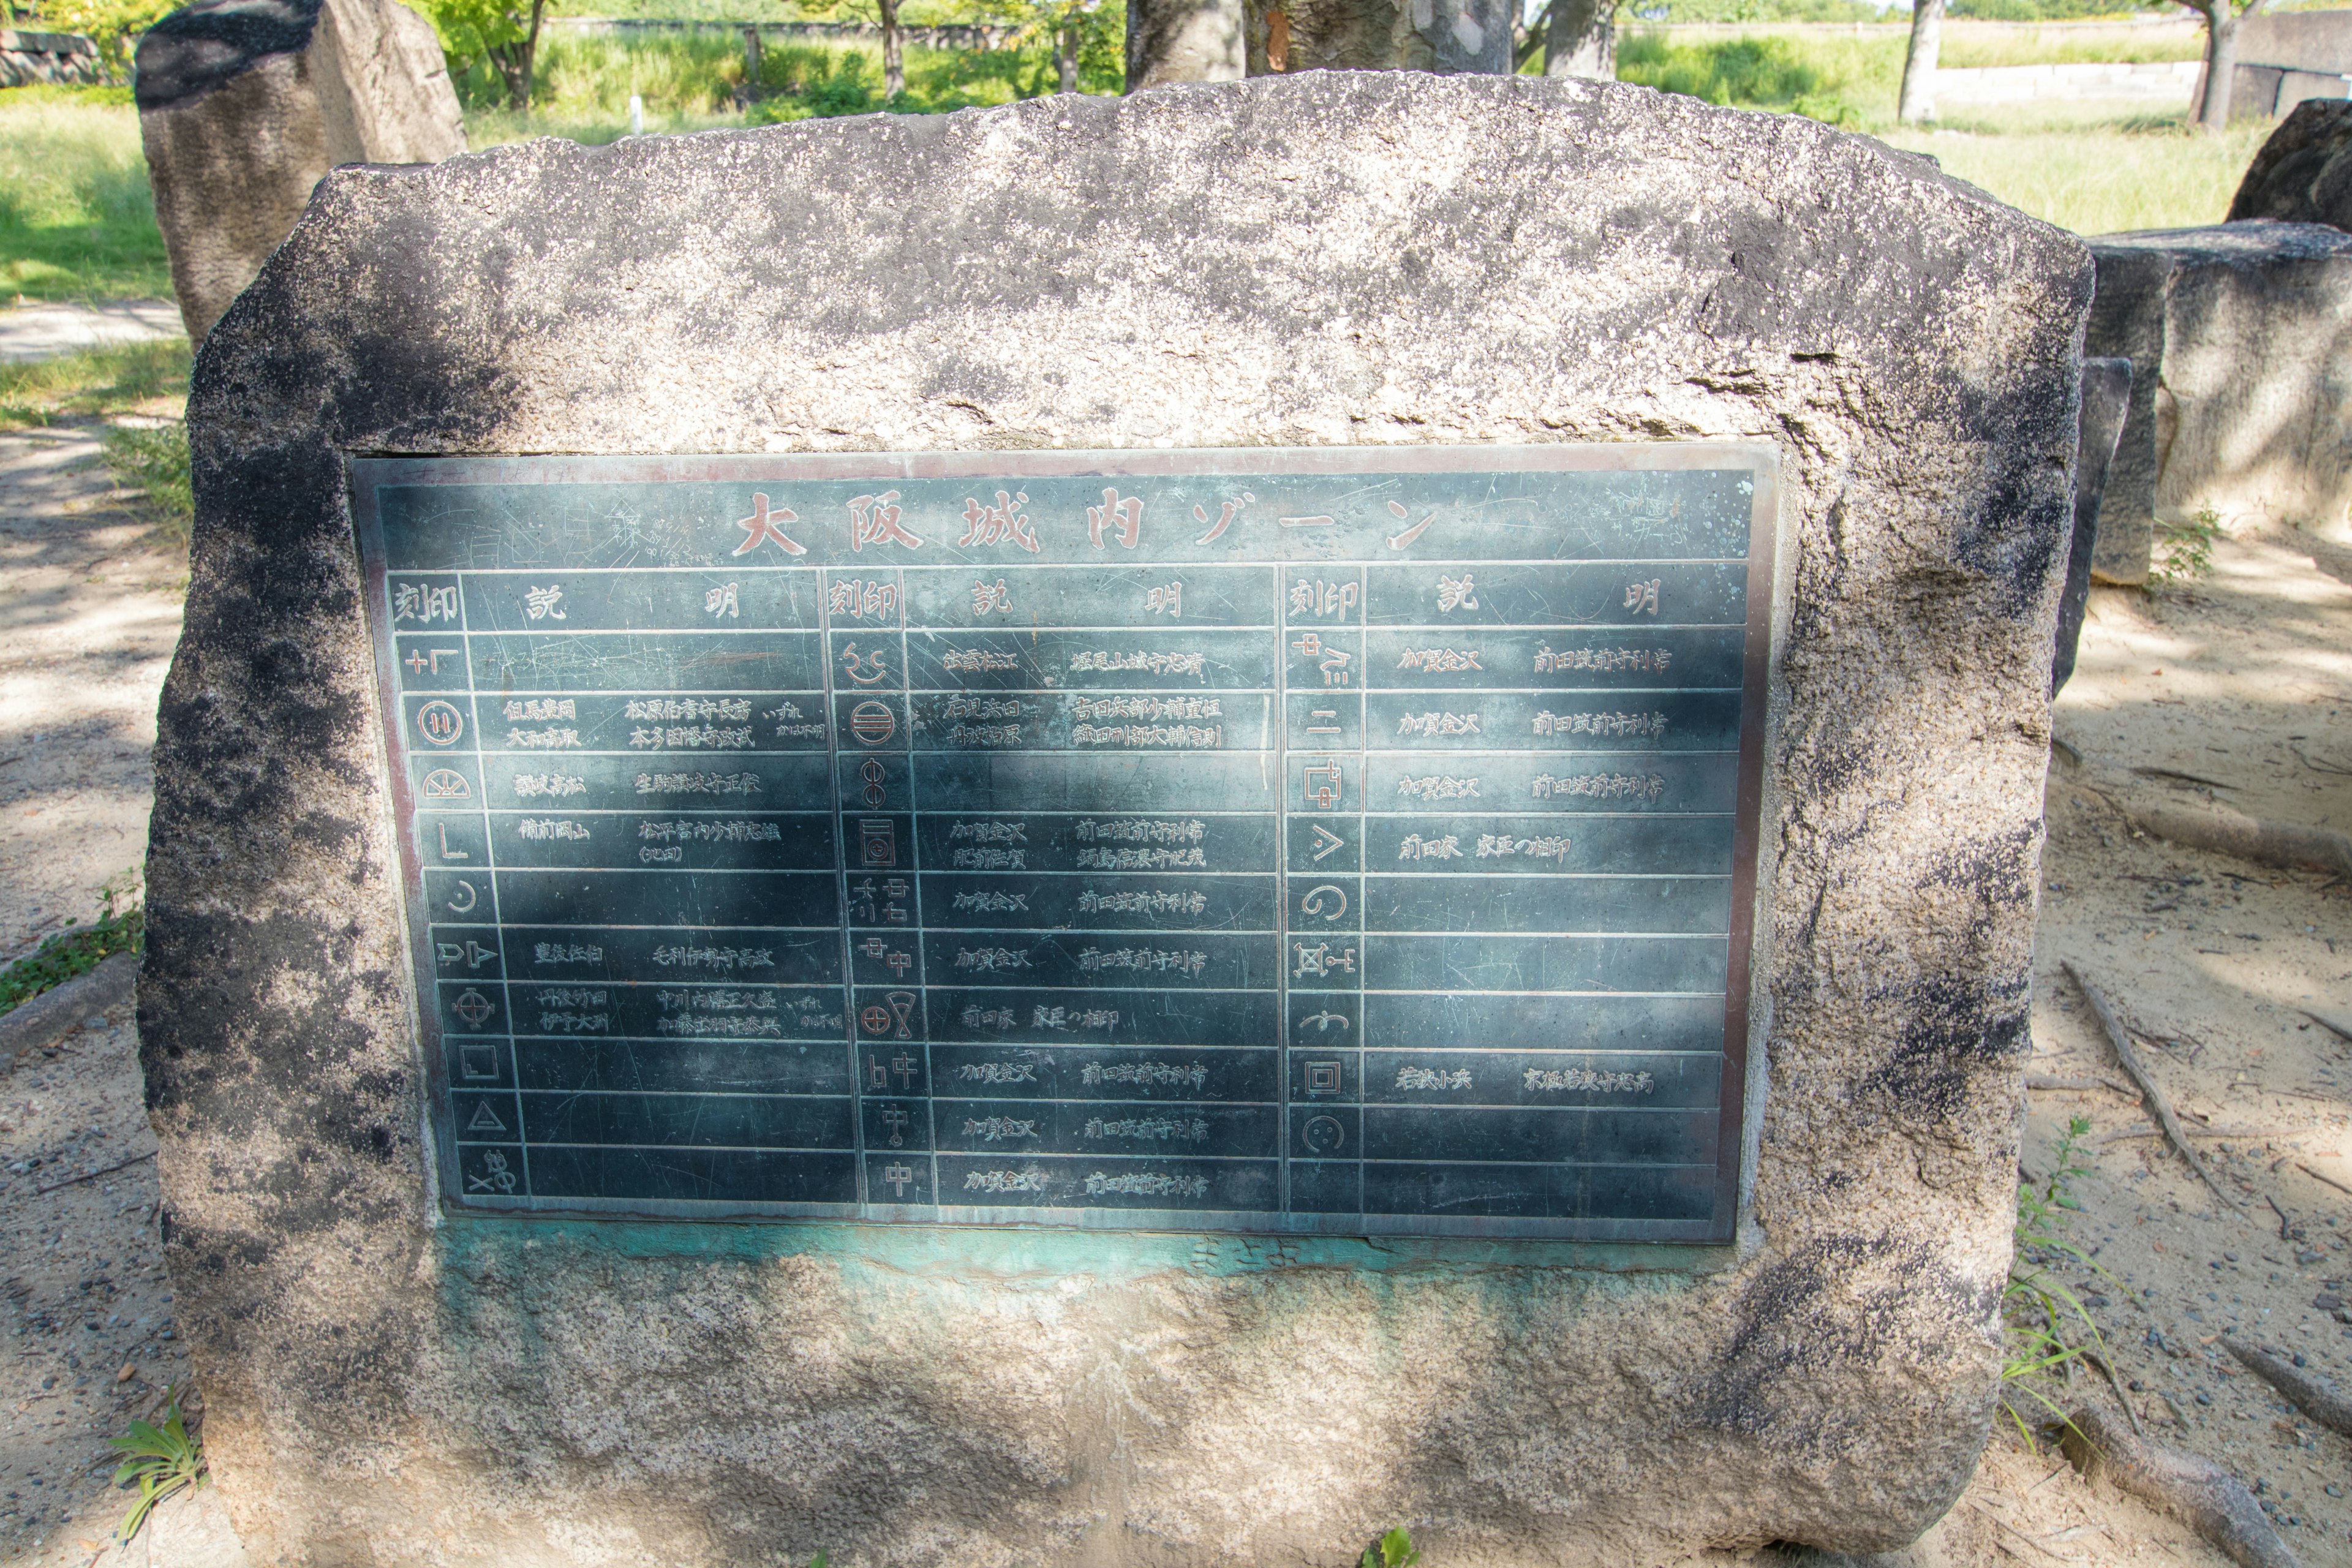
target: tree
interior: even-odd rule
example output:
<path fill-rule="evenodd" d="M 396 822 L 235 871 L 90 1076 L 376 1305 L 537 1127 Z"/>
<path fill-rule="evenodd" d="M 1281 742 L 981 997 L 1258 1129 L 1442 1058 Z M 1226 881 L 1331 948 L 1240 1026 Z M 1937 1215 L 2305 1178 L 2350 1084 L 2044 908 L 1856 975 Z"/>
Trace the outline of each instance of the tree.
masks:
<path fill-rule="evenodd" d="M 1910 36 L 1898 100 L 1898 121 L 1914 123 L 1933 117 L 1932 91 L 1940 50 L 1940 28 L 1947 0 L 1914 0 Z"/>
<path fill-rule="evenodd" d="M 461 72 L 478 60 L 487 61 L 503 81 L 510 108 L 519 113 L 528 111 L 534 84 L 536 51 L 549 0 L 429 0 L 430 15 L 446 51 L 458 64 L 452 74 Z"/>
<path fill-rule="evenodd" d="M 1549 26 L 1545 37 L 1545 76 L 1615 80 L 1614 14 L 1617 0 L 1554 0 L 1549 10 Z"/>
<path fill-rule="evenodd" d="M 1243 8 L 1240 0 L 1127 0 L 1125 90 L 1130 92 L 1166 82 L 1237 80 L 1244 77 Z"/>
<path fill-rule="evenodd" d="M 2263 9 L 2267 0 L 2248 0 L 2242 5 L 2234 5 L 2231 0 L 2181 0 L 2203 17 L 2206 25 L 2203 87 L 2195 119 L 2206 130 L 2218 132 L 2225 129 L 2230 116 L 2240 24 Z"/>

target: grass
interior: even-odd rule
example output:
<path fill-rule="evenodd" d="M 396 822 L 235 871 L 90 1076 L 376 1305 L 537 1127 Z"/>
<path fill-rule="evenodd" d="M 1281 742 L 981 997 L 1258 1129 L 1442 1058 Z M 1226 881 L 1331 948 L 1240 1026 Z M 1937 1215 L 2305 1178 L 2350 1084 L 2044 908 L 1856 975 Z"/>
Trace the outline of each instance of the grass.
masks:
<path fill-rule="evenodd" d="M 1936 156 L 1949 172 L 2032 214 L 2085 234 L 2218 222 L 2266 127 L 2243 125 L 2216 138 L 2189 129 L 2179 111 L 2089 103 L 1956 111 L 1932 129 L 1893 123 L 1906 36 L 1902 26 L 1758 23 L 1631 28 L 1620 41 L 1622 79 L 1735 106 L 1802 113 Z M 908 48 L 908 90 L 883 100 L 878 45 L 809 46 L 768 42 L 758 84 L 745 82 L 741 37 L 730 29 L 619 36 L 555 29 L 542 46 L 540 91 L 529 114 L 506 112 L 479 70 L 463 76 L 471 142 L 478 148 L 548 133 L 595 144 L 626 134 L 629 95 L 646 99 L 648 132 L 677 132 L 868 111 L 928 112 L 1011 101 L 1053 90 L 1055 69 L 1044 47 L 985 53 Z M 168 274 L 146 187 L 135 115 L 122 89 L 24 88 L 0 90 L 0 300 L 169 296 Z M 2193 58 L 2199 36 L 2192 25 L 2004 23 L 1959 19 L 1947 24 L 1943 60 L 1953 67 L 2089 59 Z M 117 413 L 185 383 L 185 347 L 159 350 L 171 363 L 82 357 L 54 371 L 0 367 L 0 427 Z M 1115 41 L 1108 33 L 1090 44 L 1081 81 L 1090 92 L 1118 89 Z M 632 0 L 643 14 L 695 17 L 734 0 Z M 130 472 L 154 475 L 157 443 L 118 442 Z M 130 480 L 163 494 L 169 476 Z"/>
<path fill-rule="evenodd" d="M 2074 1365 L 2105 1356 L 2105 1344 L 2084 1301 L 2056 1278 L 2058 1268 L 2088 1272 L 2111 1280 L 2113 1277 L 2063 1234 L 2067 1211 L 2079 1208 L 2070 1194 L 2071 1181 L 2090 1172 L 2077 1163 L 2090 1121 L 2074 1116 L 2054 1147 L 2052 1173 L 2038 1187 L 2032 1182 L 2020 1184 L 2011 1271 L 2000 1302 L 2005 1342 L 2000 1405 L 2031 1448 L 2035 1446 L 2034 1432 L 2051 1419 L 2065 1424 L 2068 1413 L 2046 1385 L 2071 1383 Z"/>
<path fill-rule="evenodd" d="M 185 398 L 193 354 L 186 340 L 173 339 L 82 350 L 47 360 L 28 363 L 0 363 L 0 429 L 35 427 L 58 422 L 133 414 L 176 417 Z"/>
<path fill-rule="evenodd" d="M 143 951 L 143 908 L 138 900 L 139 873 L 135 867 L 101 889 L 101 912 L 92 923 L 51 934 L 33 952 L 0 969 L 0 1015 L 98 966 L 103 960 L 118 952 Z"/>
<path fill-rule="evenodd" d="M 1996 119 L 1954 116 L 1937 128 L 1883 129 L 1877 133 L 1892 145 L 1931 154 L 1950 173 L 2037 216 L 2085 235 L 2220 223 L 2252 155 L 2271 129 L 2267 124 L 2236 126 L 2218 136 L 2189 127 L 2184 110 L 2168 114 L 2098 112 L 2095 109 L 2046 109 L 2037 115 L 2024 105 Z"/>
<path fill-rule="evenodd" d="M 166 255 L 154 219 L 136 116 L 126 89 L 68 89 L 37 86 L 0 90 L 0 302 L 14 297 L 38 300 L 169 297 L 170 286 Z"/>
<path fill-rule="evenodd" d="M 549 133 L 598 145 L 627 132 L 629 96 L 645 98 L 647 132 L 677 132 L 877 111 L 928 113 L 1043 96 L 1056 87 L 1054 61 L 1043 47 L 985 53 L 906 47 L 907 89 L 897 100 L 884 100 L 880 45 L 801 45 L 768 41 L 755 93 L 747 91 L 745 54 L 739 34 L 713 31 L 627 36 L 553 34 L 543 46 L 532 110 L 525 116 L 494 106 L 491 84 L 475 75 L 462 83 L 478 106 L 467 110 L 468 142 L 478 148 Z M 1118 67 L 1099 52 L 1082 62 L 1081 87 L 1097 92 L 1118 90 Z"/>

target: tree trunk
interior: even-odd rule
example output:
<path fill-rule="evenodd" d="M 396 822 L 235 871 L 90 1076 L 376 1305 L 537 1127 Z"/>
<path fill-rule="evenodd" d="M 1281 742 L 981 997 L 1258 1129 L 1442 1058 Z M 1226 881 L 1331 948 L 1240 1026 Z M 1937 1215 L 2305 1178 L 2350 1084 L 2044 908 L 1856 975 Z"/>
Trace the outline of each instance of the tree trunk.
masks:
<path fill-rule="evenodd" d="M 1554 0 L 1546 43 L 1545 76 L 1611 80 L 1616 79 L 1613 17 L 1616 0 Z"/>
<path fill-rule="evenodd" d="M 1916 123 L 1934 117 L 1933 87 L 1940 49 L 1940 30 L 1945 10 L 1945 0 L 1914 0 L 1911 31 L 1898 103 L 1898 121 Z"/>
<path fill-rule="evenodd" d="M 2199 124 L 2211 132 L 2225 130 L 2231 112 L 2240 16 L 2232 13 L 2228 0 L 2219 0 L 2204 11 L 2207 26 L 2204 81 L 2196 118 Z"/>
<path fill-rule="evenodd" d="M 1444 73 L 1509 74 L 1513 68 L 1513 5 L 1507 0 L 1245 0 L 1247 70 L 1253 76 L 1314 68 L 1364 69 L 1417 69 Z"/>
<path fill-rule="evenodd" d="M 883 59 L 884 90 L 886 100 L 897 98 L 906 87 L 899 23 L 899 0 L 877 0 L 883 31 Z"/>
<path fill-rule="evenodd" d="M 1241 0 L 1127 0 L 1125 91 L 1131 92 L 1167 82 L 1240 80 L 1244 74 L 1243 41 L 1244 19 Z"/>
<path fill-rule="evenodd" d="M 1055 29 L 1055 38 L 1059 93 L 1073 94 L 1078 90 L 1077 55 L 1079 47 L 1080 26 L 1076 16 L 1066 18 Z"/>

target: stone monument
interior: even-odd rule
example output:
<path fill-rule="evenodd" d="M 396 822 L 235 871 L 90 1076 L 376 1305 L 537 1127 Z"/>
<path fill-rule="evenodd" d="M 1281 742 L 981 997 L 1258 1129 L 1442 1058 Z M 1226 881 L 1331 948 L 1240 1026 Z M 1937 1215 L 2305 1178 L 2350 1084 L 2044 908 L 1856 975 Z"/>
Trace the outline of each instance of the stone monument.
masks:
<path fill-rule="evenodd" d="M 2127 584 L 2146 580 L 2158 526 L 2190 522 L 2209 510 L 2223 525 L 2284 523 L 2343 541 L 2352 496 L 2352 235 L 2327 226 L 2263 219 L 2179 230 L 2133 231 L 2093 237 L 2099 287 L 2086 337 L 2086 353 L 2132 360 L 2129 408 L 2102 504 L 2094 572 L 2103 581 Z"/>
<path fill-rule="evenodd" d="M 432 25 L 396 0 L 202 0 L 165 16 L 142 37 L 135 57 L 135 87 L 144 152 L 179 305 L 191 339 L 199 342 L 294 225 L 319 179 L 331 167 L 348 163 L 414 163 L 438 161 L 466 150 L 460 111 Z"/>
<path fill-rule="evenodd" d="M 223 1495 L 263 1560 L 531 1563 L 1343 1563 L 1398 1523 L 1449 1564 L 1619 1563 L 1706 1542 L 1884 1549 L 1915 1537 L 1959 1494 L 1990 1428 L 2013 1205 L 2051 658 L 2068 534 L 2090 260 L 2081 242 L 1863 137 L 1615 85 L 1507 77 L 1327 73 L 583 147 L 546 140 L 415 169 L 340 169 L 205 345 L 190 410 L 198 497 L 188 625 L 163 700 L 141 1025 L 173 1276 Z"/>
<path fill-rule="evenodd" d="M 2226 216 L 2230 222 L 2263 218 L 2299 223 L 2317 223 L 2352 231 L 2352 100 L 2312 99 L 2299 103 L 2274 130 L 2251 162 Z"/>

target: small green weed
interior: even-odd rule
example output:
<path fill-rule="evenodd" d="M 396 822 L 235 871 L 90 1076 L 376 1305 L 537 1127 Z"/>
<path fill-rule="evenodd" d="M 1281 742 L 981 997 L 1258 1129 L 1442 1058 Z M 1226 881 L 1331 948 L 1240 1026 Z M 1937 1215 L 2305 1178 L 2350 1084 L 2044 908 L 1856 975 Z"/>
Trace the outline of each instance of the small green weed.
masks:
<path fill-rule="evenodd" d="M 0 1015 L 93 968 L 116 952 L 143 951 L 143 908 L 139 900 L 139 870 L 134 866 L 109 881 L 100 890 L 102 912 L 93 923 L 59 931 L 44 940 L 35 952 L 0 970 Z"/>
<path fill-rule="evenodd" d="M 2090 1170 L 2077 1163 L 2090 1121 L 2075 1116 L 2054 1145 L 2053 1171 L 2038 1189 L 2030 1184 L 2020 1184 L 2012 1264 L 2000 1305 L 2007 1341 L 2001 1373 L 2000 1409 L 2032 1447 L 2040 1416 L 2031 1421 L 2016 1401 L 2029 1399 L 2062 1424 L 2068 1419 L 2064 1408 L 2039 1387 L 2042 1378 L 2066 1378 L 2072 1364 L 2105 1350 L 2098 1328 L 2083 1301 L 2052 1274 L 2054 1267 L 2068 1260 L 2108 1279 L 2107 1271 L 2063 1234 L 2066 1211 L 2080 1208 L 2071 1196 L 2070 1183 Z M 2068 1337 L 2078 1324 L 2084 1337 L 2078 1340 Z"/>
<path fill-rule="evenodd" d="M 153 515 L 166 538 L 184 544 L 189 536 L 194 513 L 188 439 L 184 423 L 175 420 L 155 427 L 110 426 L 102 432 L 101 442 L 107 463 L 121 485 L 143 493 L 145 510 Z"/>
<path fill-rule="evenodd" d="M 160 1426 L 133 1420 L 128 1436 L 110 1440 L 126 1457 L 113 1478 L 116 1487 L 136 1487 L 139 1494 L 113 1535 L 118 1542 L 128 1545 L 157 1504 L 178 1492 L 201 1485 L 207 1471 L 200 1436 L 188 1433 L 177 1390 L 169 1392 L 164 1419 Z"/>
<path fill-rule="evenodd" d="M 2217 511 L 2210 506 L 2200 510 L 2189 523 L 2158 523 L 2158 557 L 2149 572 L 2148 584 L 2152 590 L 2211 576 L 2213 542 L 2224 533 Z"/>
<path fill-rule="evenodd" d="M 1412 1568 L 1421 1560 L 1421 1552 L 1412 1544 L 1408 1530 L 1399 1527 L 1388 1531 L 1362 1552 L 1358 1568 Z"/>

